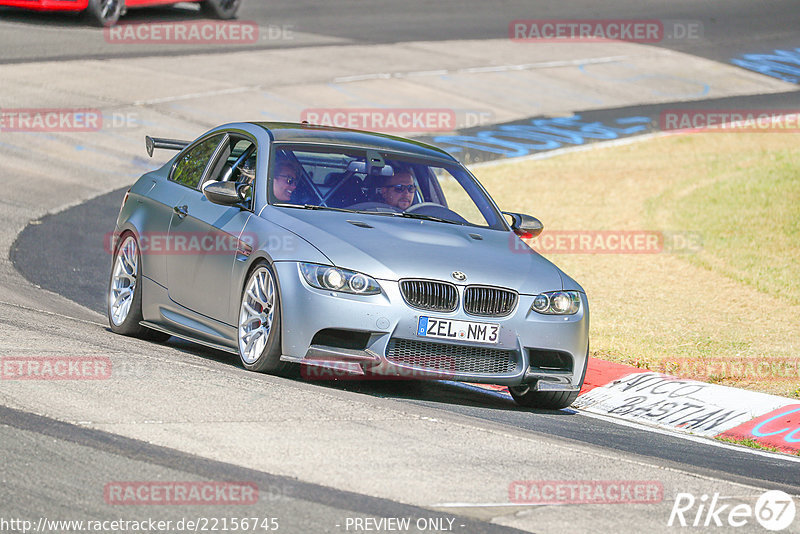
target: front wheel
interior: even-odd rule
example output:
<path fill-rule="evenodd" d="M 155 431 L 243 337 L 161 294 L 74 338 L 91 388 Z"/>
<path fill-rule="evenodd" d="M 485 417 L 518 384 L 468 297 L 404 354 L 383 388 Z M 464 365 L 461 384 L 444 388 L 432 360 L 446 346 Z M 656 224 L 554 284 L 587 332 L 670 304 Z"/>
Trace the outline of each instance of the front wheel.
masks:
<path fill-rule="evenodd" d="M 235 18 L 241 3 L 241 0 L 203 0 L 200 5 L 202 13 L 210 17 L 226 20 Z"/>
<path fill-rule="evenodd" d="M 511 395 L 517 404 L 521 406 L 544 409 L 560 409 L 568 407 L 574 402 L 578 395 L 579 391 L 535 391 L 528 385 L 512 386 L 508 388 Z"/>
<path fill-rule="evenodd" d="M 569 407 L 576 399 L 580 392 L 578 391 L 534 391 L 529 384 L 524 384 L 520 386 L 509 386 L 509 391 L 516 403 L 521 406 L 544 409 L 560 409 Z M 587 343 L 586 356 L 581 376 L 578 385 L 583 386 L 588 366 L 589 356 L 589 347 Z"/>
<path fill-rule="evenodd" d="M 154 341 L 166 341 L 170 336 L 164 333 L 147 328 L 140 325 L 142 319 L 141 256 L 136 238 L 130 233 L 126 233 L 121 236 L 119 245 L 115 252 L 107 297 L 107 313 L 111 330 L 116 333 Z"/>
<path fill-rule="evenodd" d="M 238 346 L 240 358 L 244 367 L 249 370 L 275 374 L 286 374 L 291 367 L 289 363 L 280 361 L 281 351 L 281 316 L 279 291 L 272 271 L 266 263 L 260 263 L 251 272 L 244 287 L 241 299 L 238 332 Z"/>
<path fill-rule="evenodd" d="M 124 0 L 89 0 L 85 13 L 91 24 L 102 27 L 109 27 L 115 25 L 123 12 L 125 7 Z"/>

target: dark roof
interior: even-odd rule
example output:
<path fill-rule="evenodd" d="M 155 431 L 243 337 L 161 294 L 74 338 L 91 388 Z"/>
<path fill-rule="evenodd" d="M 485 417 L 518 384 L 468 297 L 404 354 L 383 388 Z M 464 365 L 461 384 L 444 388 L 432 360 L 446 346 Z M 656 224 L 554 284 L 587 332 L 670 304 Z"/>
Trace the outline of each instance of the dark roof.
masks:
<path fill-rule="evenodd" d="M 426 157 L 457 161 L 452 156 L 442 149 L 420 142 L 400 137 L 379 133 L 316 125 L 284 122 L 258 122 L 254 124 L 267 130 L 276 142 L 296 143 L 329 144 L 379 150 L 387 150 L 393 152 L 411 154 Z"/>

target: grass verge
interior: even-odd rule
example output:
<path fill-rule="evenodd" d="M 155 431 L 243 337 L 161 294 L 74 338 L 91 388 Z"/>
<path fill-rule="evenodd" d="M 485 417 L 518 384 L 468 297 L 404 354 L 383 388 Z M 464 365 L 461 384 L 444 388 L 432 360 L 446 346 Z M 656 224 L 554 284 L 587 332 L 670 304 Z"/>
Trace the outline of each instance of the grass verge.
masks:
<path fill-rule="evenodd" d="M 790 371 L 800 358 L 800 167 L 799 134 L 773 133 L 706 133 L 655 138 L 628 145 L 562 155 L 557 157 L 479 168 L 475 173 L 503 209 L 531 214 L 543 221 L 546 231 L 630 231 L 663 232 L 666 247 L 658 253 L 544 254 L 584 286 L 590 299 L 592 356 L 658 370 L 674 366 L 687 370 L 686 362 L 716 364 L 727 361 L 788 363 L 789 372 L 777 377 L 768 369 L 787 368 L 773 365 L 751 374 L 697 372 L 697 378 L 785 396 L 800 398 L 800 371 Z M 676 236 L 699 236 L 699 246 L 677 247 Z"/>
<path fill-rule="evenodd" d="M 714 439 L 718 441 L 738 445 L 760 450 L 770 451 L 771 452 L 792 454 L 800 456 L 800 451 L 790 452 L 784 451 L 776 447 L 761 444 L 761 443 L 753 439 L 737 439 L 725 437 L 715 437 Z"/>

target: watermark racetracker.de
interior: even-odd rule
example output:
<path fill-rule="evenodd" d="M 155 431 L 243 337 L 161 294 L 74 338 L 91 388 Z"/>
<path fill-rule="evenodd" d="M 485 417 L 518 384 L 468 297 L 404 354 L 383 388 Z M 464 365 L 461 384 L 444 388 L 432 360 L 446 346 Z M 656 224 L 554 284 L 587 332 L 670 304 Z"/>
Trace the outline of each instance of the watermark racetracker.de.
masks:
<path fill-rule="evenodd" d="M 525 20 L 519 19 L 510 21 L 508 29 L 509 38 L 516 42 L 575 43 L 573 42 L 590 43 L 620 41 L 642 43 L 657 43 L 668 41 L 699 40 L 703 35 L 703 23 L 698 20 L 634 19 L 531 19 Z"/>
<path fill-rule="evenodd" d="M 509 246 L 514 253 L 531 253 L 532 250 L 542 254 L 648 254 L 671 253 L 695 253 L 702 249 L 702 235 L 697 232 L 638 230 L 546 230 L 536 237 L 519 239 L 514 233 L 509 236 Z"/>
<path fill-rule="evenodd" d="M 105 111 L 95 108 L 5 108 L 0 110 L 0 132 L 70 133 L 98 132 L 102 130 L 140 127 L 141 121 L 139 113 L 131 111 Z"/>
<path fill-rule="evenodd" d="M 786 381 L 800 384 L 800 358 L 752 358 L 731 356 L 723 358 L 684 358 L 666 359 L 659 362 L 655 368 L 650 364 L 651 370 L 663 373 L 667 375 L 682 377 L 703 381 L 735 380 L 746 381 L 767 381 L 771 383 Z"/>
<path fill-rule="evenodd" d="M 259 502 L 259 489 L 257 484 L 253 482 L 231 482 L 211 481 L 207 482 L 171 481 L 115 481 L 105 484 L 103 492 L 105 502 L 110 505 L 252 505 Z"/>
<path fill-rule="evenodd" d="M 662 131 L 684 131 L 730 133 L 800 133 L 800 110 L 796 109 L 665 109 L 659 113 L 659 126 Z"/>
<path fill-rule="evenodd" d="M 455 109 L 443 108 L 309 108 L 301 111 L 301 120 L 315 125 L 374 131 L 415 133 L 428 132 L 447 132 L 457 130 L 457 118 Z"/>
<path fill-rule="evenodd" d="M 572 504 L 654 504 L 662 502 L 664 495 L 664 487 L 660 481 L 614 480 L 521 480 L 512 482 L 509 486 L 509 501 L 513 503 L 543 505 Z"/>
<path fill-rule="evenodd" d="M 142 255 L 220 255 L 239 254 L 250 255 L 255 247 L 258 246 L 270 253 L 285 252 L 291 252 L 295 250 L 298 244 L 294 236 L 265 236 L 262 240 L 255 232 L 244 232 L 238 236 L 215 230 L 211 231 L 184 232 L 180 231 L 162 232 L 143 232 L 136 235 L 139 246 L 139 250 Z M 116 231 L 104 234 L 103 247 L 108 254 L 112 254 L 116 251 L 116 247 L 119 243 L 120 233 Z"/>
<path fill-rule="evenodd" d="M 202 20 L 200 21 L 156 22 L 117 25 L 105 28 L 103 33 L 107 44 L 181 44 L 185 45 L 208 44 L 223 45 L 240 44 L 254 44 L 260 41 L 260 26 L 254 21 L 216 21 Z"/>
<path fill-rule="evenodd" d="M 162 532 L 175 534 L 186 532 L 267 532 L 280 530 L 280 522 L 278 517 L 250 516 L 246 517 L 216 516 L 197 516 L 165 520 L 152 517 L 136 519 L 63 519 L 41 516 L 36 520 L 20 518 L 9 518 L 0 516 L 0 532 L 19 532 L 26 534 L 33 532 L 92 532 L 113 533 L 130 532 L 137 533 L 144 532 L 151 533 Z"/>
<path fill-rule="evenodd" d="M 95 132 L 101 130 L 103 126 L 103 115 L 99 109 L 85 108 L 5 108 L 0 111 L 0 132 Z"/>
<path fill-rule="evenodd" d="M 111 358 L 105 356 L 54 356 L 50 357 L 36 356 L 8 356 L 0 358 L 0 380 L 105 380 L 111 378 L 112 368 Z"/>
<path fill-rule="evenodd" d="M 313 364 L 305 364 L 301 366 L 301 376 L 306 380 L 333 381 L 356 381 L 361 380 L 374 381 L 378 380 L 389 381 L 416 380 L 448 380 L 454 378 L 457 370 L 457 363 L 455 358 L 445 356 L 429 357 L 422 355 L 415 355 L 403 362 L 395 362 L 395 365 L 389 365 L 384 362 L 374 365 L 361 367 L 358 363 L 338 361 L 334 359 L 327 361 L 318 358 Z"/>

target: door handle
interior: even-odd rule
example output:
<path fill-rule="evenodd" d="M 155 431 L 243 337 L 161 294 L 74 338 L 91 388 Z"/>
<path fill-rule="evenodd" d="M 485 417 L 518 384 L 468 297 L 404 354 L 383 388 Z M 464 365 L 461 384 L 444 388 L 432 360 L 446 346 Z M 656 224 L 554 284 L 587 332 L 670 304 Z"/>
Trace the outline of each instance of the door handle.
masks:
<path fill-rule="evenodd" d="M 188 208 L 187 204 L 182 206 L 177 206 L 173 207 L 173 211 L 178 217 L 182 219 L 188 215 Z"/>

